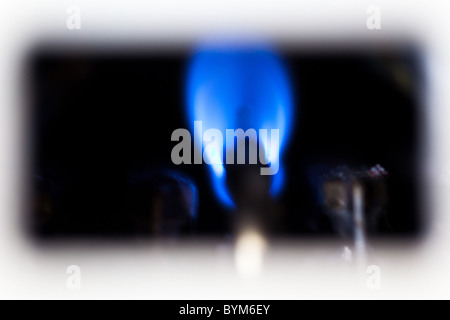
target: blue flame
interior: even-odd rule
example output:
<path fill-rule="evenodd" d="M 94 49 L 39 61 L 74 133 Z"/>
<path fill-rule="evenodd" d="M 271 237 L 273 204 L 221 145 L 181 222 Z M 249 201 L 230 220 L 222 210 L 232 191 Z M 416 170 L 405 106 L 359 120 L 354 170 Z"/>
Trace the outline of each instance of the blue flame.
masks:
<path fill-rule="evenodd" d="M 292 127 L 293 111 L 293 103 L 290 85 L 287 73 L 281 60 L 269 46 L 261 45 L 235 45 L 228 43 L 201 46 L 194 54 L 188 69 L 186 91 L 188 118 L 192 129 L 194 121 L 202 121 L 203 131 L 212 128 L 218 129 L 223 133 L 228 129 L 240 129 L 246 130 L 253 127 L 258 133 L 258 129 L 279 129 L 279 152 L 280 158 L 288 139 Z M 225 184 L 226 172 L 224 165 L 216 159 L 219 152 L 211 152 L 205 156 L 214 163 L 211 167 L 211 173 L 214 189 L 216 194 L 223 204 L 232 207 L 233 203 Z M 268 151 L 268 146 L 264 145 L 264 150 L 268 159 L 274 161 L 280 160 L 279 172 L 273 176 L 271 191 L 272 195 L 280 194 L 283 184 L 283 171 L 281 159 L 271 159 L 272 155 Z M 193 139 L 203 139 L 200 135 Z"/>

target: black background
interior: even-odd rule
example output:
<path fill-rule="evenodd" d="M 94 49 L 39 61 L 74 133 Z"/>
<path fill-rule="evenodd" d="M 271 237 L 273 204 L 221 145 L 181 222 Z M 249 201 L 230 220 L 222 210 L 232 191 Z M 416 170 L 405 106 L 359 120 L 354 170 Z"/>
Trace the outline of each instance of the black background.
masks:
<path fill-rule="evenodd" d="M 30 166 L 32 175 L 55 181 L 62 200 L 50 232 L 42 234 L 106 236 L 131 235 L 124 199 L 129 181 L 140 175 L 168 168 L 183 172 L 193 180 L 199 189 L 200 203 L 196 233 L 220 235 L 230 232 L 230 220 L 226 210 L 221 206 L 212 192 L 207 165 L 174 166 L 170 159 L 171 151 L 175 143 L 171 141 L 171 134 L 174 129 L 190 127 L 185 118 L 184 79 L 190 51 L 185 49 L 167 50 L 109 51 L 71 50 L 59 51 L 54 47 L 41 47 L 31 53 L 28 68 L 32 97 L 29 107 L 30 121 L 27 125 L 31 149 Z M 413 50 L 385 48 L 369 51 L 357 49 L 343 52 L 317 51 L 304 51 L 300 48 L 279 50 L 286 63 L 291 78 L 296 108 L 293 133 L 285 155 L 286 180 L 283 194 L 279 200 L 285 214 L 283 235 L 317 235 L 332 234 L 332 229 L 317 204 L 315 187 L 309 177 L 311 169 L 319 164 L 331 167 L 339 164 L 371 166 L 380 163 L 389 173 L 389 208 L 392 230 L 379 230 L 380 234 L 401 235 L 417 235 L 422 226 L 418 208 L 420 203 L 418 170 L 419 138 L 424 131 L 419 121 L 423 110 L 419 104 L 422 87 L 417 55 Z M 396 81 L 392 68 L 399 65 L 406 66 L 412 87 L 405 89 Z"/>

